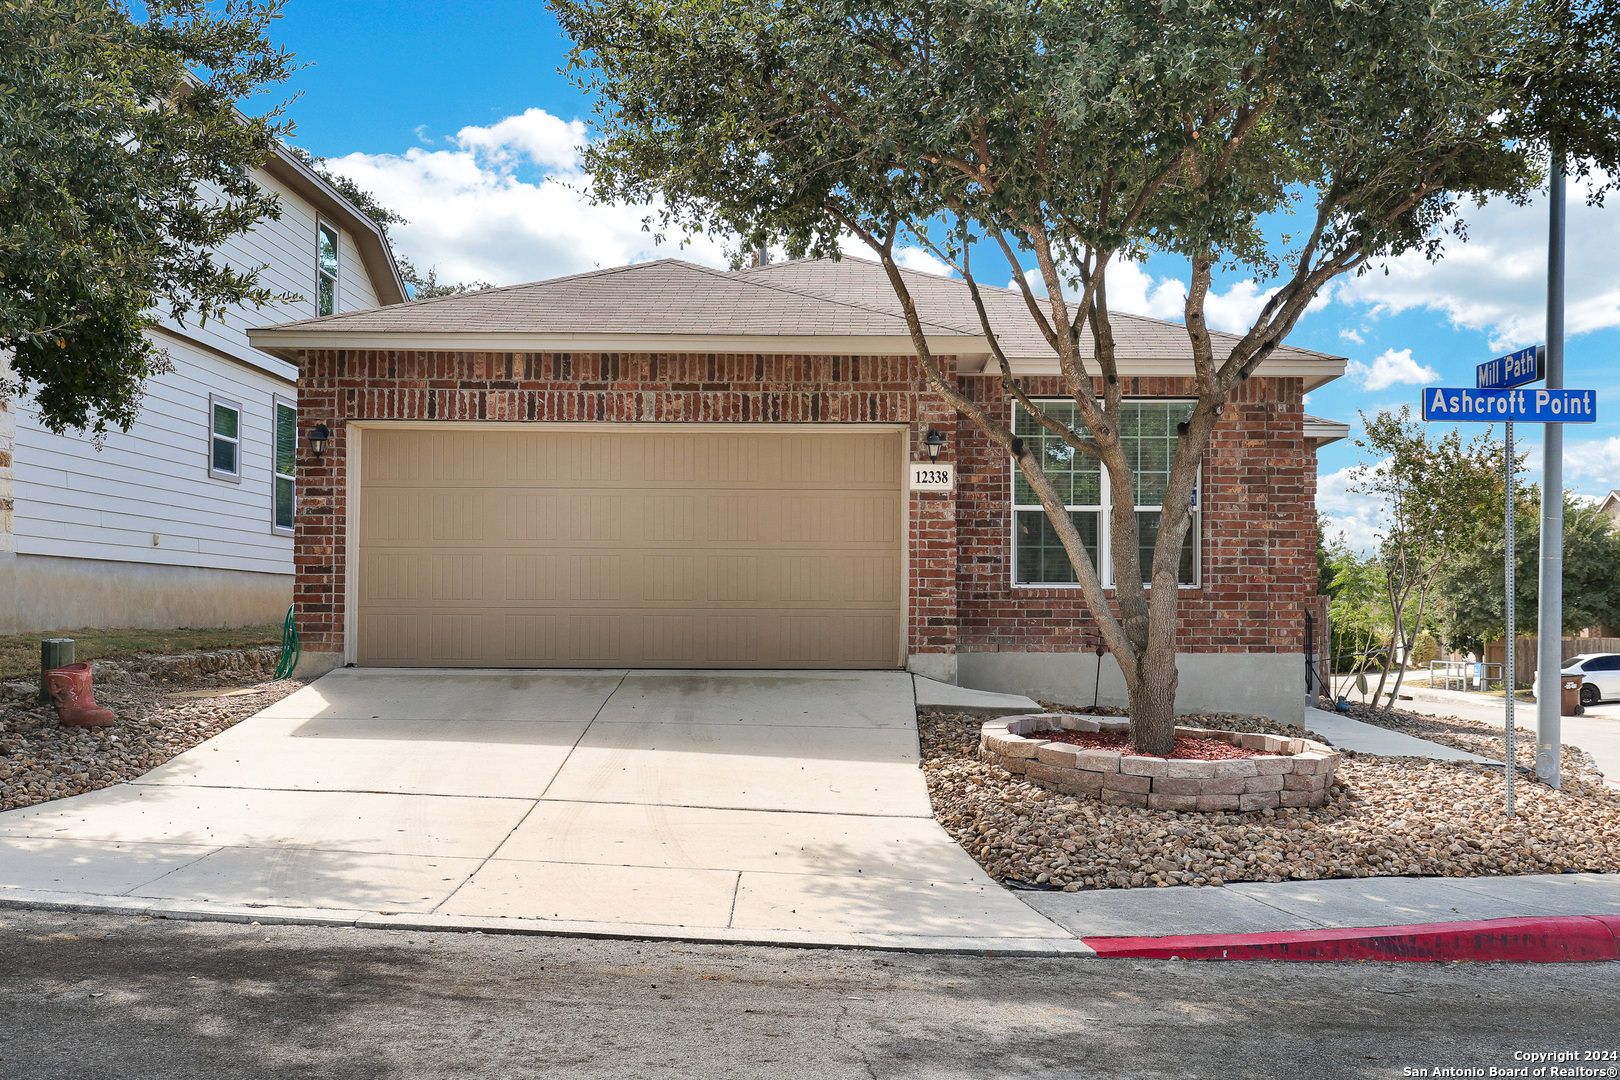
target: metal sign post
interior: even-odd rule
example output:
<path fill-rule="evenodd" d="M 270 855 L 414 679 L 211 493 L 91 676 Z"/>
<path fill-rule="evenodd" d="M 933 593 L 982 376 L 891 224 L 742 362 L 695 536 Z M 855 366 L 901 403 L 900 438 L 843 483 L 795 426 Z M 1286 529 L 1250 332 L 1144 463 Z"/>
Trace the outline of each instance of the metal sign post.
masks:
<path fill-rule="evenodd" d="M 1515 710 L 1516 696 L 1515 522 L 1514 505 L 1514 423 L 1508 420 L 1505 424 L 1505 498 L 1504 505 L 1505 539 L 1504 574 L 1505 586 L 1505 642 L 1504 675 L 1506 700 L 1505 711 L 1505 812 L 1508 817 L 1515 816 L 1516 742 Z"/>
<path fill-rule="evenodd" d="M 1595 391 L 1552 388 L 1529 391 L 1517 388 L 1545 377 L 1545 348 L 1536 345 L 1476 366 L 1477 388 L 1425 388 L 1421 408 L 1424 420 L 1488 422 L 1500 420 L 1505 426 L 1504 495 L 1505 654 L 1504 658 L 1505 722 L 1505 809 L 1507 816 L 1515 816 L 1516 746 L 1515 706 L 1516 689 L 1515 517 L 1514 421 L 1519 420 L 1555 425 L 1547 430 L 1558 431 L 1561 423 L 1596 423 L 1597 402 Z M 1544 671 L 1537 676 L 1543 689 L 1547 684 Z"/>

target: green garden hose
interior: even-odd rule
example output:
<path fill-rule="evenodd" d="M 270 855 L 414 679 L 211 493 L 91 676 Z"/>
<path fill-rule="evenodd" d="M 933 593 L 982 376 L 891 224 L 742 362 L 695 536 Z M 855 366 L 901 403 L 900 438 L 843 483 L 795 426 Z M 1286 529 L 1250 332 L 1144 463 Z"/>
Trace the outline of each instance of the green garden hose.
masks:
<path fill-rule="evenodd" d="M 290 606 L 283 625 L 281 652 L 271 681 L 289 678 L 296 667 L 300 654 L 299 638 L 294 615 L 294 609 Z"/>

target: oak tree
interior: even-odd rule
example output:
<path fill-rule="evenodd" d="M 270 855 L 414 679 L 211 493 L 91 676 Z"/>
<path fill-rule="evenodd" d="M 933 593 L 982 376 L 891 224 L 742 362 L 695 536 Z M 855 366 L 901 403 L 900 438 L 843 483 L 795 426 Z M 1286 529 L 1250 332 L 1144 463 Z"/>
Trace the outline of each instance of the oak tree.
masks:
<path fill-rule="evenodd" d="M 658 201 L 654 227 L 736 236 L 745 250 L 770 242 L 795 255 L 834 257 L 852 237 L 883 263 L 929 385 L 1009 456 L 1039 499 L 1076 572 L 1086 604 L 1128 684 L 1133 746 L 1162 755 L 1173 745 L 1179 564 L 1197 471 L 1226 401 L 1283 343 L 1311 302 L 1335 279 L 1411 249 L 1436 256 L 1467 199 L 1528 196 L 1538 179 L 1542 150 L 1533 131 L 1552 88 L 1574 87 L 1572 51 L 1530 31 L 1547 12 L 1537 0 L 1265 0 L 549 0 L 575 47 L 572 71 L 597 104 L 598 137 L 585 154 L 599 200 Z M 1108 281 L 1112 263 L 1152 252 L 1182 256 L 1191 267 L 1184 312 L 1196 401 L 1179 433 L 1149 566 L 1142 567 Z M 950 263 L 972 291 L 1005 394 L 1073 452 L 1102 463 L 1112 494 L 1110 545 L 1116 580 L 1106 588 L 1037 453 L 1004 418 L 963 392 L 930 350 L 896 253 L 918 245 Z M 999 253 L 1057 360 L 1071 400 L 1051 411 L 1024 393 L 979 302 L 976 265 Z M 1216 268 L 1246 268 L 1276 285 L 1248 331 L 1218 348 L 1207 327 L 1206 304 Z M 1581 137 L 1615 157 L 1601 102 Z M 1262 225 L 1284 213 L 1300 224 L 1294 237 L 1272 243 Z"/>

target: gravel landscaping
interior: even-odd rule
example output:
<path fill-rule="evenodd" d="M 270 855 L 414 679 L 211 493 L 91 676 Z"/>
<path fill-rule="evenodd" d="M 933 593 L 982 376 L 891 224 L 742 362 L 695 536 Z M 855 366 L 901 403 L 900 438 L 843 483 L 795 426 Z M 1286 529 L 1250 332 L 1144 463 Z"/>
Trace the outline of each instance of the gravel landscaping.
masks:
<path fill-rule="evenodd" d="M 1252 812 L 1183 813 L 1116 806 L 1049 792 L 979 758 L 980 718 L 942 712 L 919 715 L 924 770 L 936 817 L 993 878 L 1007 883 L 1068 890 L 1390 875 L 1466 876 L 1620 870 L 1620 796 L 1584 776 L 1568 776 L 1561 792 L 1526 779 L 1517 785 L 1518 818 L 1504 818 L 1502 771 L 1483 766 L 1345 753 L 1325 806 Z M 1302 730 L 1248 717 L 1203 715 L 1182 720 L 1183 724 L 1310 738 Z"/>
<path fill-rule="evenodd" d="M 0 810 L 24 807 L 130 781 L 306 685 L 290 679 L 249 686 L 240 671 L 219 673 L 161 684 L 134 682 L 95 686 L 97 702 L 116 711 L 118 722 L 104 729 L 66 728 L 58 723 L 54 706 L 35 706 L 31 700 L 0 701 Z"/>

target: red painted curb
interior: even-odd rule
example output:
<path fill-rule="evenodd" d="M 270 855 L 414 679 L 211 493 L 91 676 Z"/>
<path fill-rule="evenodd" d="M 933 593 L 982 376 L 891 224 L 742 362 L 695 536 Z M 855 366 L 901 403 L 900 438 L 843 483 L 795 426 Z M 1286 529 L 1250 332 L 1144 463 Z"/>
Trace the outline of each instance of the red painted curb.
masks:
<path fill-rule="evenodd" d="M 1620 960 L 1620 917 L 1606 916 L 1514 917 L 1495 920 L 1223 935 L 1192 935 L 1161 937 L 1096 937 L 1082 939 L 1102 958 L 1146 958 L 1196 960 L 1281 960 L 1314 961 L 1351 960 L 1564 962 Z"/>

